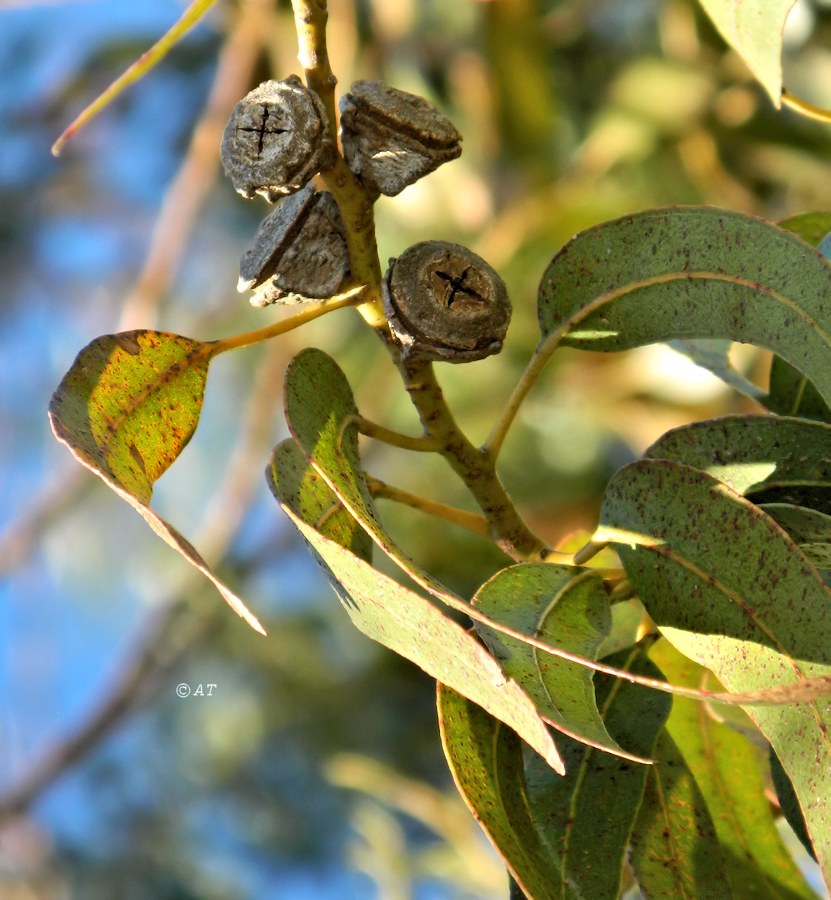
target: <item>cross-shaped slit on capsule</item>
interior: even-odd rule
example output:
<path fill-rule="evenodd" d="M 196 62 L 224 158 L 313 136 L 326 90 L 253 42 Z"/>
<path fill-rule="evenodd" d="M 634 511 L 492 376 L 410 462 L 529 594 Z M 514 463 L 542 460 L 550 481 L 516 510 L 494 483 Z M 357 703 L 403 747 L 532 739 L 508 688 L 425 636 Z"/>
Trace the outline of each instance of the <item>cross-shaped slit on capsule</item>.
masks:
<path fill-rule="evenodd" d="M 457 303 L 463 308 L 468 305 L 486 303 L 485 298 L 469 285 L 465 285 L 465 281 L 471 268 L 467 266 L 459 277 L 444 271 L 436 270 L 435 274 L 438 279 L 445 283 L 445 303 L 449 310 Z"/>
<path fill-rule="evenodd" d="M 251 127 L 237 126 L 237 130 L 254 133 L 258 135 L 257 157 L 262 155 L 266 139 L 266 135 L 277 135 L 285 133 L 287 129 L 280 128 L 277 124 L 273 128 L 268 128 L 268 124 L 270 113 L 270 108 L 265 104 L 261 105 L 262 112 L 262 116 L 259 127 Z"/>

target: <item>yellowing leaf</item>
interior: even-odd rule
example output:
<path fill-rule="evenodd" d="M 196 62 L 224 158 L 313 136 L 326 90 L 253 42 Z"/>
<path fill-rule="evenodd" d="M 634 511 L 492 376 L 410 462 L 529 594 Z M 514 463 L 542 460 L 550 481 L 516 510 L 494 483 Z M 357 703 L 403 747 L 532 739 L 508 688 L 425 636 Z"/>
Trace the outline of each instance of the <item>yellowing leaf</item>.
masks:
<path fill-rule="evenodd" d="M 82 350 L 56 390 L 49 407 L 50 422 L 57 439 L 66 444 L 77 460 L 104 480 L 121 497 L 132 505 L 158 535 L 210 580 L 230 606 L 256 630 L 265 633 L 261 624 L 236 594 L 221 582 L 187 539 L 149 507 L 154 483 L 173 463 L 192 436 L 199 419 L 209 364 L 219 347 L 169 333 L 141 330 L 99 337 Z"/>
<path fill-rule="evenodd" d="M 725 40 L 742 58 L 750 70 L 771 98 L 775 106 L 779 109 L 782 93 L 782 68 L 781 61 L 783 32 L 788 15 L 797 0 L 700 0 L 701 4 Z"/>

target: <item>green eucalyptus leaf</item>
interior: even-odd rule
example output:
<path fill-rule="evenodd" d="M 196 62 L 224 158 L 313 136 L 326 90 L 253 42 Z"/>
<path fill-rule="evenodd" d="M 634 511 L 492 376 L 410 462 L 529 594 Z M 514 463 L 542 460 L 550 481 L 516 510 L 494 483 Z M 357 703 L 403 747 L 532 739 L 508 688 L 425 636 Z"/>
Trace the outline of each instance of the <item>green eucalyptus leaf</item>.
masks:
<path fill-rule="evenodd" d="M 798 214 L 779 221 L 777 225 L 799 236 L 807 243 L 815 247 L 819 247 L 823 240 L 831 231 L 831 213 L 819 211 Z"/>
<path fill-rule="evenodd" d="M 767 759 L 761 750 L 734 729 L 716 720 L 707 706 L 678 696 L 674 701 L 666 728 L 681 753 L 705 801 L 722 848 L 728 879 L 735 896 L 747 900 L 808 900 L 815 896 L 806 883 L 779 835 L 765 791 L 766 787 L 762 772 Z M 707 671 L 679 653 L 665 640 L 660 640 L 650 649 L 650 658 L 656 662 L 669 680 L 679 684 L 699 686 L 706 681 Z"/>
<path fill-rule="evenodd" d="M 527 896 L 540 900 L 554 900 L 564 895 L 559 886 L 561 869 L 554 854 L 537 832 L 526 797 L 522 744 L 515 732 L 454 690 L 439 682 L 437 695 L 440 732 L 445 755 L 456 785 L 463 799 L 505 863 L 511 875 Z"/>
<path fill-rule="evenodd" d="M 362 467 L 358 451 L 357 428 L 350 420 L 357 416 L 358 412 L 348 381 L 336 362 L 323 352 L 313 348 L 307 348 L 294 357 L 287 368 L 284 384 L 284 402 L 287 421 L 297 444 L 336 494 L 362 523 L 371 523 L 378 532 L 383 531 Z"/>
<path fill-rule="evenodd" d="M 818 570 L 827 584 L 831 567 L 831 515 L 812 509 L 791 504 L 763 504 L 759 506 L 784 529 L 798 545 L 800 549 Z"/>
<path fill-rule="evenodd" d="M 372 562 L 372 541 L 308 461 L 293 439 L 287 439 L 274 448 L 266 474 L 266 480 L 275 497 L 297 513 L 303 521 L 313 526 L 319 533 L 349 550 L 355 555 L 368 562 Z"/>
<path fill-rule="evenodd" d="M 350 536 L 327 519 L 323 525 L 329 536 L 317 530 L 321 511 L 332 509 L 336 497 L 329 486 L 313 474 L 300 471 L 300 460 L 291 445 L 283 444 L 274 453 L 268 472 L 268 481 L 279 502 L 306 540 L 355 626 L 366 635 L 419 666 L 428 674 L 462 694 L 511 727 L 558 771 L 563 772 L 562 761 L 548 729 L 524 691 L 504 674 L 498 664 L 473 634 L 448 617 L 429 600 L 397 583 L 342 545 Z"/>
<path fill-rule="evenodd" d="M 773 502 L 773 497 L 779 497 L 781 502 L 791 502 L 792 497 L 810 492 L 816 497 L 831 492 L 831 425 L 798 418 L 761 415 L 734 415 L 685 425 L 667 432 L 646 451 L 646 456 L 678 461 L 707 472 L 740 493 L 749 496 L 756 502 Z"/>
<path fill-rule="evenodd" d="M 213 583 L 226 602 L 256 630 L 264 634 L 262 626 L 241 599 L 217 578 L 189 541 L 149 507 L 155 481 L 172 465 L 191 438 L 199 419 L 209 364 L 217 346 L 168 333 L 140 330 L 99 337 L 81 351 L 54 393 L 48 410 L 55 437 L 67 446 L 78 461 L 103 479 L 116 493 L 137 510 L 156 533 Z"/>
<path fill-rule="evenodd" d="M 643 460 L 624 467 L 612 478 L 605 495 L 597 537 L 613 541 L 642 601 L 665 637 L 681 652 L 712 671 L 729 691 L 747 691 L 777 686 L 797 688 L 809 679 L 831 674 L 831 592 L 797 546 L 772 519 L 725 484 L 697 469 L 668 460 Z M 826 880 L 831 873 L 831 704 L 828 695 L 787 706 L 746 705 L 744 709 L 771 743 L 796 789 Z"/>
<path fill-rule="evenodd" d="M 650 768 L 639 814 L 632 831 L 630 861 L 641 891 L 646 900 L 740 900 L 750 895 L 737 893 L 729 881 L 724 858 L 712 818 L 694 777 L 675 743 L 664 730 L 659 736 L 654 751 L 657 764 Z"/>
<path fill-rule="evenodd" d="M 816 859 L 807 830 L 803 814 L 792 784 L 773 749 L 769 747 L 769 759 L 772 783 L 784 817 L 807 852 L 812 858 Z"/>
<path fill-rule="evenodd" d="M 539 352 L 561 343 L 587 350 L 622 350 L 655 342 L 677 339 L 720 338 L 761 345 L 782 356 L 810 379 L 827 401 L 831 399 L 831 368 L 827 363 L 831 346 L 831 268 L 822 256 L 794 235 L 766 221 L 737 213 L 702 207 L 679 207 L 644 212 L 593 227 L 570 240 L 550 263 L 540 284 L 539 317 L 544 341 Z"/>
<path fill-rule="evenodd" d="M 419 585 L 449 607 L 461 611 L 495 631 L 511 627 L 487 616 L 468 602 L 452 592 L 413 562 L 389 536 L 378 516 L 361 466 L 355 421 L 356 408 L 348 382 L 335 362 L 319 350 L 307 349 L 294 358 L 286 373 L 285 398 L 288 421 L 296 442 L 314 469 L 378 547 Z M 593 661 L 558 647 L 546 644 L 553 656 L 569 656 L 574 663 L 591 665 Z M 772 702 L 787 702 L 792 698 L 791 690 L 777 691 L 764 698 Z M 811 684 L 804 689 L 812 696 L 825 689 L 825 684 Z M 512 636 L 520 642 L 526 636 L 517 630 Z"/>
<path fill-rule="evenodd" d="M 808 378 L 783 359 L 777 355 L 772 361 L 769 379 L 768 394 L 760 400 L 771 411 L 784 416 L 797 416 L 831 422 L 831 409 Z M 824 257 L 828 258 L 827 237 L 831 229 L 831 213 L 814 212 L 802 214 L 780 221 L 779 226 L 800 236 L 807 243 L 817 248 Z"/>
<path fill-rule="evenodd" d="M 501 570 L 480 588 L 473 600 L 474 605 L 489 616 L 520 631 L 587 658 L 597 659 L 597 649 L 610 632 L 611 616 L 608 598 L 601 576 L 597 572 L 547 564 L 523 564 Z M 594 691 L 594 672 L 550 655 L 479 624 L 477 630 L 508 676 L 517 681 L 535 702 L 539 711 L 557 730 L 598 747 L 620 753 L 621 749 L 608 733 L 597 709 Z"/>
<path fill-rule="evenodd" d="M 533 817 L 541 834 L 558 855 L 560 868 L 559 897 L 577 897 L 594 900 L 618 900 L 627 848 L 651 766 L 637 764 L 562 736 L 558 742 L 566 765 L 566 777 L 557 777 L 535 754 L 529 757 L 526 767 L 526 790 Z M 669 711 L 671 701 L 669 697 L 619 679 L 598 674 L 596 691 L 598 705 L 608 731 L 620 745 L 631 748 L 642 757 L 651 757 L 656 739 Z M 661 673 L 640 648 L 631 648 L 604 661 L 628 672 L 660 679 Z"/>
<path fill-rule="evenodd" d="M 297 443 L 312 465 L 350 513 L 360 524 L 378 547 L 418 583 L 435 595 L 457 607 L 468 606 L 459 598 L 454 598 L 445 587 L 413 563 L 391 537 L 380 519 L 365 476 L 359 454 L 357 429 L 353 420 L 357 415 L 357 409 L 349 383 L 336 362 L 323 352 L 313 348 L 306 348 L 289 363 L 284 384 L 284 399 L 287 422 Z"/>
<path fill-rule="evenodd" d="M 783 528 L 787 531 L 794 541 L 801 546 L 814 543 L 826 543 L 831 541 L 831 515 L 812 509 L 789 504 L 765 504 L 760 507 Z"/>
<path fill-rule="evenodd" d="M 771 364 L 768 392 L 760 401 L 766 408 L 782 416 L 797 416 L 829 423 L 831 419 L 831 409 L 809 379 L 788 362 L 776 355 Z"/>
<path fill-rule="evenodd" d="M 783 33 L 788 14 L 797 0 L 704 0 L 699 1 L 724 39 L 741 57 L 752 73 L 768 94 L 776 107 L 780 108 L 782 91 L 782 65 L 781 61 Z"/>

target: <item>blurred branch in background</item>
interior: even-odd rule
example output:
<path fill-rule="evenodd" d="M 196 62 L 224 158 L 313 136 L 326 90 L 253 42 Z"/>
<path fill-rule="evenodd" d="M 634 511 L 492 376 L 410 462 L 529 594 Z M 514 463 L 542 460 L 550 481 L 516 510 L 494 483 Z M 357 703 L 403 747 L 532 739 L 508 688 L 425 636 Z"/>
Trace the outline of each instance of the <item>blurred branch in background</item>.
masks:
<path fill-rule="evenodd" d="M 151 325 L 184 257 L 190 237 L 215 179 L 218 166 L 217 149 L 225 122 L 238 97 L 247 90 L 271 24 L 271 2 L 254 0 L 243 5 L 221 52 L 208 100 L 195 128 L 179 170 L 168 188 L 142 272 L 126 299 L 118 330 Z M 196 581 L 188 578 L 178 591 L 153 618 L 98 706 L 69 734 L 58 740 L 30 770 L 0 797 L 0 820 L 23 811 L 47 786 L 86 755 L 129 715 L 156 694 L 168 673 L 222 621 L 213 602 L 198 610 L 188 601 Z M 212 558 L 224 556 L 246 513 L 256 486 L 261 481 L 260 464 L 271 446 L 273 387 L 287 361 L 285 349 L 276 344 L 263 353 L 237 444 L 207 518 L 208 524 L 199 538 Z M 19 564 L 43 533 L 99 483 L 75 465 L 32 503 L 0 539 L 0 572 Z"/>

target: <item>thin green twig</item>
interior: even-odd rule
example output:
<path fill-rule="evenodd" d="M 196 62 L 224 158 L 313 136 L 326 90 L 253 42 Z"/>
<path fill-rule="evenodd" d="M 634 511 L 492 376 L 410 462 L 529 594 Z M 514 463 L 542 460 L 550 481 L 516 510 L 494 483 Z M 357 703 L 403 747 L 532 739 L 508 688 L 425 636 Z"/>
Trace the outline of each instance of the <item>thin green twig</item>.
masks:
<path fill-rule="evenodd" d="M 474 533 L 486 536 L 490 536 L 490 525 L 484 516 L 432 501 L 369 476 L 366 477 L 373 497 L 390 500 L 421 511 L 433 516 L 458 525 Z"/>
<path fill-rule="evenodd" d="M 67 141 L 77 133 L 80 129 L 105 108 L 127 87 L 142 77 L 159 63 L 188 30 L 195 26 L 208 10 L 215 4 L 217 0 L 194 0 L 173 26 L 149 49 L 144 53 L 119 77 L 75 118 L 54 143 L 51 149 L 52 154 L 57 157 L 62 151 Z"/>

